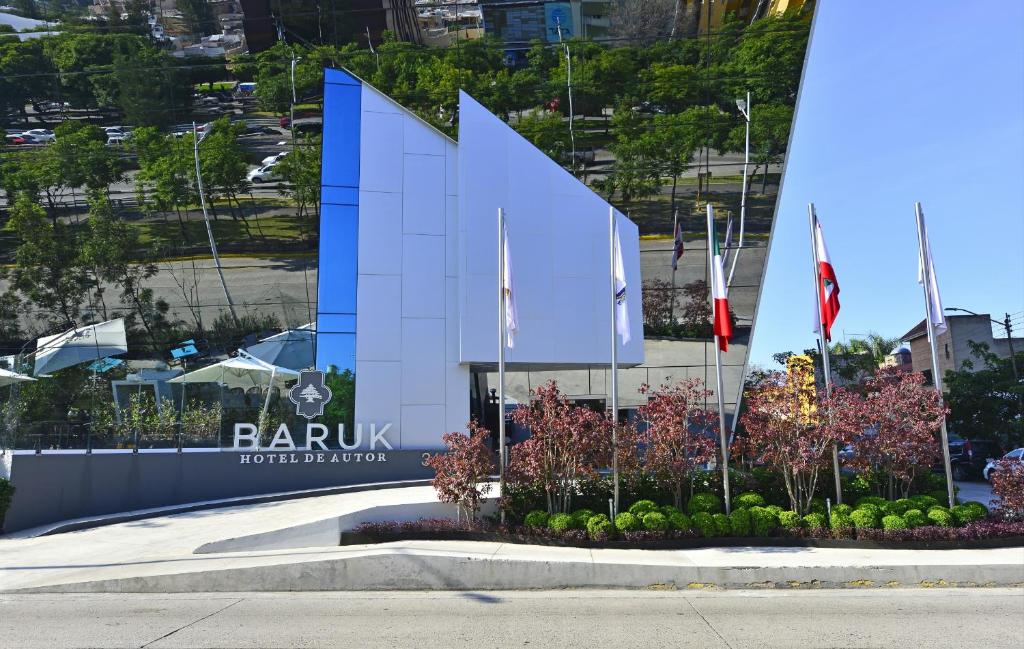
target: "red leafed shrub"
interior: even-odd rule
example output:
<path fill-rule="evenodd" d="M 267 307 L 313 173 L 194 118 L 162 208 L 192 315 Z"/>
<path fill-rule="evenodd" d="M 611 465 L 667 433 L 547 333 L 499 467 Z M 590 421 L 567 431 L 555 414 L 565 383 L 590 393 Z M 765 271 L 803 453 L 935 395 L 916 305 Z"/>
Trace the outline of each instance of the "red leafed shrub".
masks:
<path fill-rule="evenodd" d="M 579 481 L 596 477 L 598 470 L 609 465 L 611 456 L 611 435 L 610 420 L 605 416 L 588 408 L 572 405 L 559 390 L 555 381 L 531 391 L 531 403 L 518 406 L 511 414 L 513 421 L 530 429 L 530 438 L 511 447 L 508 479 L 521 484 L 539 484 L 544 489 L 548 513 L 568 512 Z"/>
<path fill-rule="evenodd" d="M 1016 460 L 1008 461 L 999 461 L 992 475 L 992 486 L 994 494 L 998 496 L 997 507 L 1004 517 L 1010 520 L 1024 520 L 1024 463 Z"/>
<path fill-rule="evenodd" d="M 637 439 L 643 448 L 641 463 L 643 469 L 672 491 L 675 507 L 682 507 L 684 490 L 696 468 L 712 459 L 715 454 L 718 431 L 717 413 L 703 409 L 703 405 L 711 393 L 705 389 L 701 380 L 696 378 L 679 381 L 674 385 L 663 385 L 655 391 L 646 384 L 640 387 L 640 392 L 649 396 L 648 402 L 637 409 L 639 420 L 644 424 L 637 433 Z"/>
<path fill-rule="evenodd" d="M 491 485 L 485 482 L 489 476 L 493 465 L 493 458 L 489 445 L 490 432 L 475 421 L 471 421 L 468 426 L 470 434 L 468 436 L 459 432 L 451 432 L 443 434 L 442 439 L 447 448 L 447 452 L 432 455 L 425 463 L 436 471 L 433 484 L 440 502 L 458 504 L 470 518 L 474 517 L 480 506 L 480 501 Z"/>

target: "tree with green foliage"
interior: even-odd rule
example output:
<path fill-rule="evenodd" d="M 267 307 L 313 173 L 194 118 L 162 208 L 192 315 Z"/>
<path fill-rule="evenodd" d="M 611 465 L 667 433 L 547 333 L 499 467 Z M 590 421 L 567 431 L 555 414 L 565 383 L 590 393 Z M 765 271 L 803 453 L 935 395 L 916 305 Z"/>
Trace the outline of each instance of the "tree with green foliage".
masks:
<path fill-rule="evenodd" d="M 19 113 L 24 123 L 28 123 L 27 104 L 34 104 L 49 98 L 53 90 L 52 66 L 46 55 L 42 39 L 32 39 L 22 42 L 16 39 L 8 42 L 0 42 L 0 113 Z"/>
<path fill-rule="evenodd" d="M 209 3 L 205 0 L 178 0 L 176 4 L 178 9 L 181 13 L 183 21 L 188 31 L 195 37 L 213 34 L 219 31 L 217 20 Z"/>
<path fill-rule="evenodd" d="M 321 153 L 322 145 L 320 137 L 305 136 L 277 164 L 276 168 L 287 185 L 281 188 L 281 193 L 292 198 L 296 205 L 296 214 L 299 218 L 310 217 L 314 223 L 319 219 L 321 176 Z"/>
<path fill-rule="evenodd" d="M 946 403 L 951 410 L 947 420 L 950 429 L 965 438 L 992 440 L 1005 449 L 1024 445 L 1024 418 L 1021 411 L 1021 404 L 1024 399 L 1024 385 L 1015 378 L 1011 360 L 992 353 L 986 343 L 976 343 L 971 341 L 972 357 L 979 359 L 977 363 L 971 360 L 964 361 L 959 370 L 946 372 L 944 383 Z M 1018 352 L 1016 360 L 1018 369 L 1024 367 L 1024 353 Z"/>
<path fill-rule="evenodd" d="M 127 122 L 139 126 L 166 126 L 174 123 L 187 115 L 192 96 L 189 73 L 177 65 L 170 55 L 150 48 L 141 48 L 127 53 L 119 53 L 115 58 L 116 79 L 118 90 L 118 105 L 124 113 Z"/>

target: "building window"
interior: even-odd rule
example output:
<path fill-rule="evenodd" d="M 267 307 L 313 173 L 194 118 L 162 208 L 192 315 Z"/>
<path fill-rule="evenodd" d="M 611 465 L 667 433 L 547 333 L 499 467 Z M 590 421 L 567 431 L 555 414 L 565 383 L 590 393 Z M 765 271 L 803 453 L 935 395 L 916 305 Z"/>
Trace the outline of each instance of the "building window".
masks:
<path fill-rule="evenodd" d="M 947 360 L 950 358 L 950 354 L 948 342 L 944 344 L 945 355 Z"/>

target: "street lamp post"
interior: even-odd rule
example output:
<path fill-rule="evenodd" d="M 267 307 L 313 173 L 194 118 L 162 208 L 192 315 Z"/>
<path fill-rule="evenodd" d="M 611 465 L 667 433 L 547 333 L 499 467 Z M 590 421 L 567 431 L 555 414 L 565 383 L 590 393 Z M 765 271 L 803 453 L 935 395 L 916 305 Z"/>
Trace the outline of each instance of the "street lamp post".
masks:
<path fill-rule="evenodd" d="M 745 221 L 747 186 L 750 146 L 751 108 L 751 96 L 748 90 L 745 99 L 736 99 L 736 105 L 745 119 L 745 152 L 741 193 L 740 228 L 737 249 L 731 265 L 727 282 L 727 286 L 731 286 L 740 251 L 743 247 L 744 243 Z"/>

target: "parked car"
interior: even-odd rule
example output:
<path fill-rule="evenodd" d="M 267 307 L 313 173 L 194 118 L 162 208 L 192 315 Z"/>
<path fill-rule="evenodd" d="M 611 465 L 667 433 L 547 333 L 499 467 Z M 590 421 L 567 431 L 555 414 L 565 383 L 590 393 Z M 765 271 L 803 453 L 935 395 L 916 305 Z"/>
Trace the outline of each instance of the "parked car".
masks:
<path fill-rule="evenodd" d="M 28 136 L 33 141 L 42 143 L 43 142 L 51 142 L 56 139 L 53 131 L 46 129 L 39 128 L 37 129 L 31 129 L 23 132 L 22 136 Z"/>
<path fill-rule="evenodd" d="M 67 102 L 43 101 L 33 105 L 38 112 L 46 112 L 61 111 L 70 108 L 70 104 Z"/>
<path fill-rule="evenodd" d="M 1017 448 L 1005 454 L 999 459 L 989 458 L 982 472 L 983 478 L 987 481 L 991 481 L 993 474 L 1000 469 L 996 462 L 1005 461 L 1015 461 L 1024 463 L 1024 448 Z"/>
<path fill-rule="evenodd" d="M 987 440 L 965 440 L 955 435 L 950 435 L 949 441 L 950 459 L 951 467 L 954 480 L 972 480 L 981 478 L 988 458 L 997 456 L 1001 451 L 995 443 Z"/>
<path fill-rule="evenodd" d="M 119 146 L 124 144 L 129 138 L 129 134 L 124 133 L 120 134 L 116 133 L 108 133 L 106 144 L 108 146 Z"/>
<path fill-rule="evenodd" d="M 293 127 L 296 133 L 318 133 L 322 132 L 323 128 L 322 118 L 318 117 L 310 117 L 312 118 L 295 119 Z"/>
<path fill-rule="evenodd" d="M 275 169 L 277 163 L 274 163 L 253 169 L 248 173 L 247 178 L 250 182 L 257 184 L 265 182 L 269 182 L 275 180 L 280 180 L 280 176 Z"/>
<path fill-rule="evenodd" d="M 28 138 L 20 134 L 6 134 L 5 137 L 5 145 L 22 145 L 30 143 Z"/>
<path fill-rule="evenodd" d="M 276 154 L 269 156 L 265 157 L 261 162 L 261 166 L 271 165 L 276 163 L 288 155 L 289 151 L 283 151 Z"/>
<path fill-rule="evenodd" d="M 279 126 L 282 128 L 287 128 L 291 125 L 291 120 L 289 116 L 282 116 L 279 120 Z"/>

